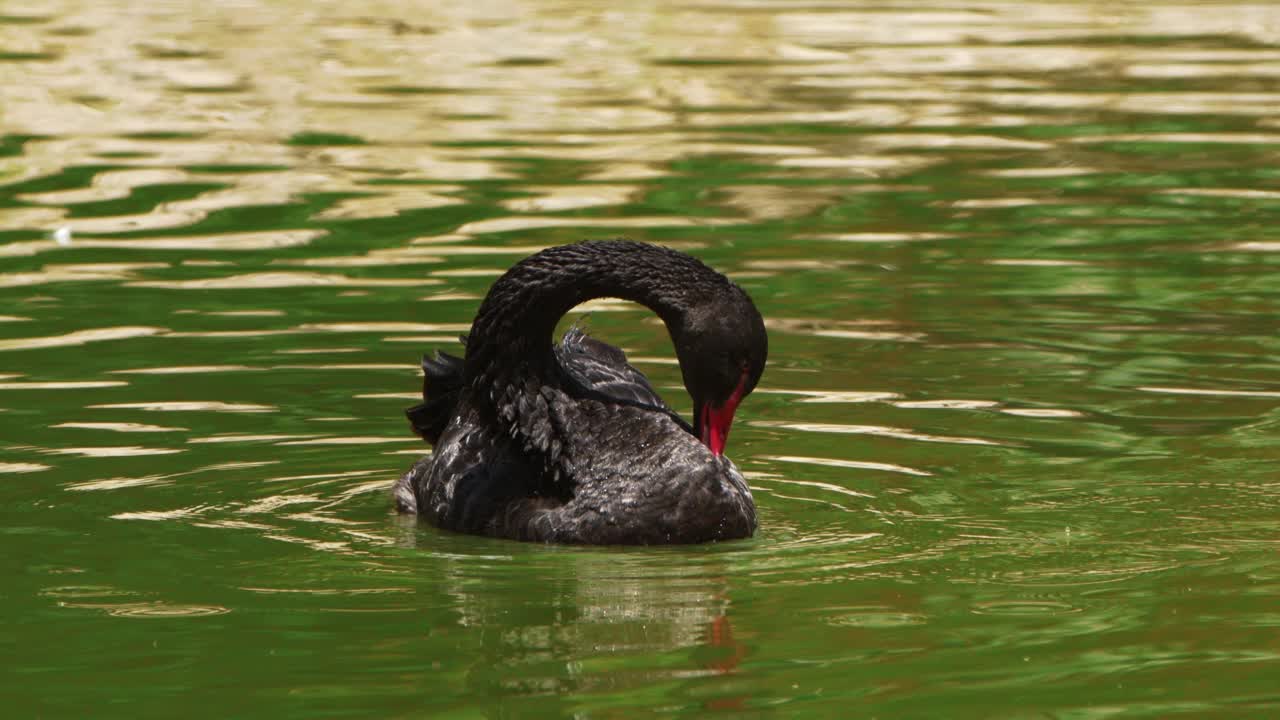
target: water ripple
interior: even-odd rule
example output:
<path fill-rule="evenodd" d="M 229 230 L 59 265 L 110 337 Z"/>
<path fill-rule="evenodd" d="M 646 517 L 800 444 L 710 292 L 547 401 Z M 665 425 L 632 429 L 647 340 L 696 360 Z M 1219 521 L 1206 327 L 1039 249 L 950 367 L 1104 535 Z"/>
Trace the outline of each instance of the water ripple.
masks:
<path fill-rule="evenodd" d="M 4 611 L 17 618 L 53 605 L 49 621 L 14 625 L 15 669 L 78 677 L 56 696 L 18 689 L 14 707 L 84 707 L 173 683 L 151 671 L 180 662 L 198 704 L 203 686 L 245 687 L 265 713 L 401 713 L 409 696 L 493 714 L 748 714 L 768 706 L 796 715 L 936 715 L 939 707 L 982 707 L 987 715 L 1203 714 L 1274 710 L 1266 631 L 1277 627 L 1276 302 L 1279 12 L 1269 3 L 1141 4 L 1107 12 L 1083 3 L 785 3 L 721 0 L 696 5 L 448 4 L 296 9 L 255 1 L 169 10 L 88 2 L 0 13 L 0 65 L 9 72 L 0 145 L 0 331 L 4 486 L 21 516 L 2 530 L 12 547 Z M 420 353 L 458 344 L 491 280 L 517 259 L 552 244 L 628 233 L 692 252 L 744 285 L 769 319 L 770 368 L 744 407 L 729 450 L 755 489 L 761 527 L 755 539 L 690 548 L 548 548 L 440 532 L 392 512 L 388 486 L 422 448 L 404 426 L 402 409 L 418 395 Z M 676 405 L 687 401 L 669 343 L 654 319 L 620 303 L 596 303 L 592 330 L 625 348 Z M 245 665 L 238 641 L 265 627 L 298 676 L 330 678 L 322 688 Z M 368 671 L 334 679 L 322 665 L 337 655 Z M 162 634 L 118 618 L 155 618 L 183 632 Z M 182 412 L 182 427 L 146 422 L 157 412 Z"/>
<path fill-rule="evenodd" d="M 143 337 L 165 332 L 164 328 L 139 326 L 141 327 L 119 327 L 90 329 L 73 331 L 63 335 L 55 336 L 24 338 L 13 338 L 0 340 L 0 350 L 24 350 L 82 345 L 87 343 Z"/>
<path fill-rule="evenodd" d="M 154 402 L 119 403 L 88 405 L 93 409 L 137 409 L 147 411 L 170 412 L 204 412 L 227 413 L 255 413 L 276 412 L 277 408 L 267 405 L 247 403 L 233 403 L 217 401 L 158 401 Z"/>
<path fill-rule="evenodd" d="M 847 460 L 828 458 L 793 456 L 763 456 L 763 459 L 793 463 L 801 463 L 841 468 L 856 469 L 876 470 L 920 476 L 929 476 L 933 474 L 926 471 L 893 464 L 876 462 Z"/>
<path fill-rule="evenodd" d="M 942 436 L 919 433 L 899 428 L 859 425 L 848 425 L 829 423 L 800 423 L 777 421 L 754 421 L 750 424 L 759 427 L 773 427 L 808 432 L 869 435 L 928 442 L 980 445 L 998 445 L 1003 444 L 996 441 L 974 438 L 951 436 Z"/>

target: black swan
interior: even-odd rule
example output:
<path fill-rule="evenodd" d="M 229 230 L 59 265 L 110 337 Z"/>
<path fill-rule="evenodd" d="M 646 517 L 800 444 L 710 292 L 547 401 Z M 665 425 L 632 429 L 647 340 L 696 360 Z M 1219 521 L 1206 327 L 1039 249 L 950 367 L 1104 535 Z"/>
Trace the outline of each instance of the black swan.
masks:
<path fill-rule="evenodd" d="M 624 544 L 692 543 L 751 536 L 757 524 L 754 503 L 745 479 L 723 453 L 736 407 L 757 385 L 767 358 L 767 336 L 762 317 L 745 291 L 695 258 L 669 248 L 625 240 L 583 242 L 546 249 L 517 263 L 491 286 L 464 341 L 465 359 L 439 353 L 424 360 L 424 402 L 406 411 L 414 431 L 434 446 L 434 453 L 419 460 L 395 485 L 396 507 L 446 529 L 512 539 L 561 543 Z M 693 427 L 671 410 L 619 349 L 571 328 L 557 346 L 551 339 L 557 323 L 573 306 L 597 297 L 616 297 L 644 304 L 662 318 L 674 343 L 685 386 L 694 402 Z"/>

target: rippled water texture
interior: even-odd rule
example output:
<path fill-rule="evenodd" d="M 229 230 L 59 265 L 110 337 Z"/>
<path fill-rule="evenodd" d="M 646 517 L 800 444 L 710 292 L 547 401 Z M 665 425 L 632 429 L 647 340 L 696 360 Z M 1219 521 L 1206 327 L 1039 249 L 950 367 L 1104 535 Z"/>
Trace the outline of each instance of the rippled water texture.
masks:
<path fill-rule="evenodd" d="M 1280 379 L 1280 112 L 1280 6 L 1272 3 L 829 3 L 825 2 L 585 3 L 85 3 L 6 3 L 0 21 L 0 532 L 4 533 L 0 696 L 21 717 L 257 716 L 682 717 L 1267 717 L 1280 711 Z M 759 390 L 745 403 L 729 449 L 754 485 L 762 526 L 756 539 L 705 547 L 635 550 L 542 547 L 445 534 L 394 516 L 387 488 L 422 450 L 400 414 L 416 393 L 420 353 L 456 343 L 492 278 L 520 257 L 549 244 L 624 234 L 686 249 L 740 280 L 770 320 L 771 363 Z M 680 410 L 689 410 L 662 326 L 634 305 L 600 301 L 586 320 L 594 332 L 623 345 Z"/>

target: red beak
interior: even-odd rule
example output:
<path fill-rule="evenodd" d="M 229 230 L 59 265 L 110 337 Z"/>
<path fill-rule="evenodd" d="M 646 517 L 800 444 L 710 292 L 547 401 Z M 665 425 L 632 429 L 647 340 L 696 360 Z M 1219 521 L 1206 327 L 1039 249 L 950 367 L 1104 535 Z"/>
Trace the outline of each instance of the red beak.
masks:
<path fill-rule="evenodd" d="M 702 405 L 698 412 L 697 423 L 699 439 L 717 456 L 723 455 L 735 411 L 741 401 L 746 380 L 745 371 L 736 388 L 723 405 L 719 406 L 708 404 Z"/>

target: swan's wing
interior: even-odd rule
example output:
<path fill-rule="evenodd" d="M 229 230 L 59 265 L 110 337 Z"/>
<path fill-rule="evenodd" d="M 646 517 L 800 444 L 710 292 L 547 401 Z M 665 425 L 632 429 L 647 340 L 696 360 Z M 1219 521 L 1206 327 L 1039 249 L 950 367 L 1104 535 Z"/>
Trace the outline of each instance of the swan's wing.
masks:
<path fill-rule="evenodd" d="M 463 359 L 437 350 L 434 358 L 425 355 L 422 361 L 423 375 L 423 402 L 405 410 L 414 431 L 434 446 L 453 414 L 463 383 Z"/>
<path fill-rule="evenodd" d="M 669 414 L 673 414 L 669 408 L 642 373 L 627 362 L 625 354 L 618 348 L 590 337 L 575 325 L 568 331 L 555 349 L 557 360 L 571 382 L 584 394 L 619 403 L 653 409 Z"/>

